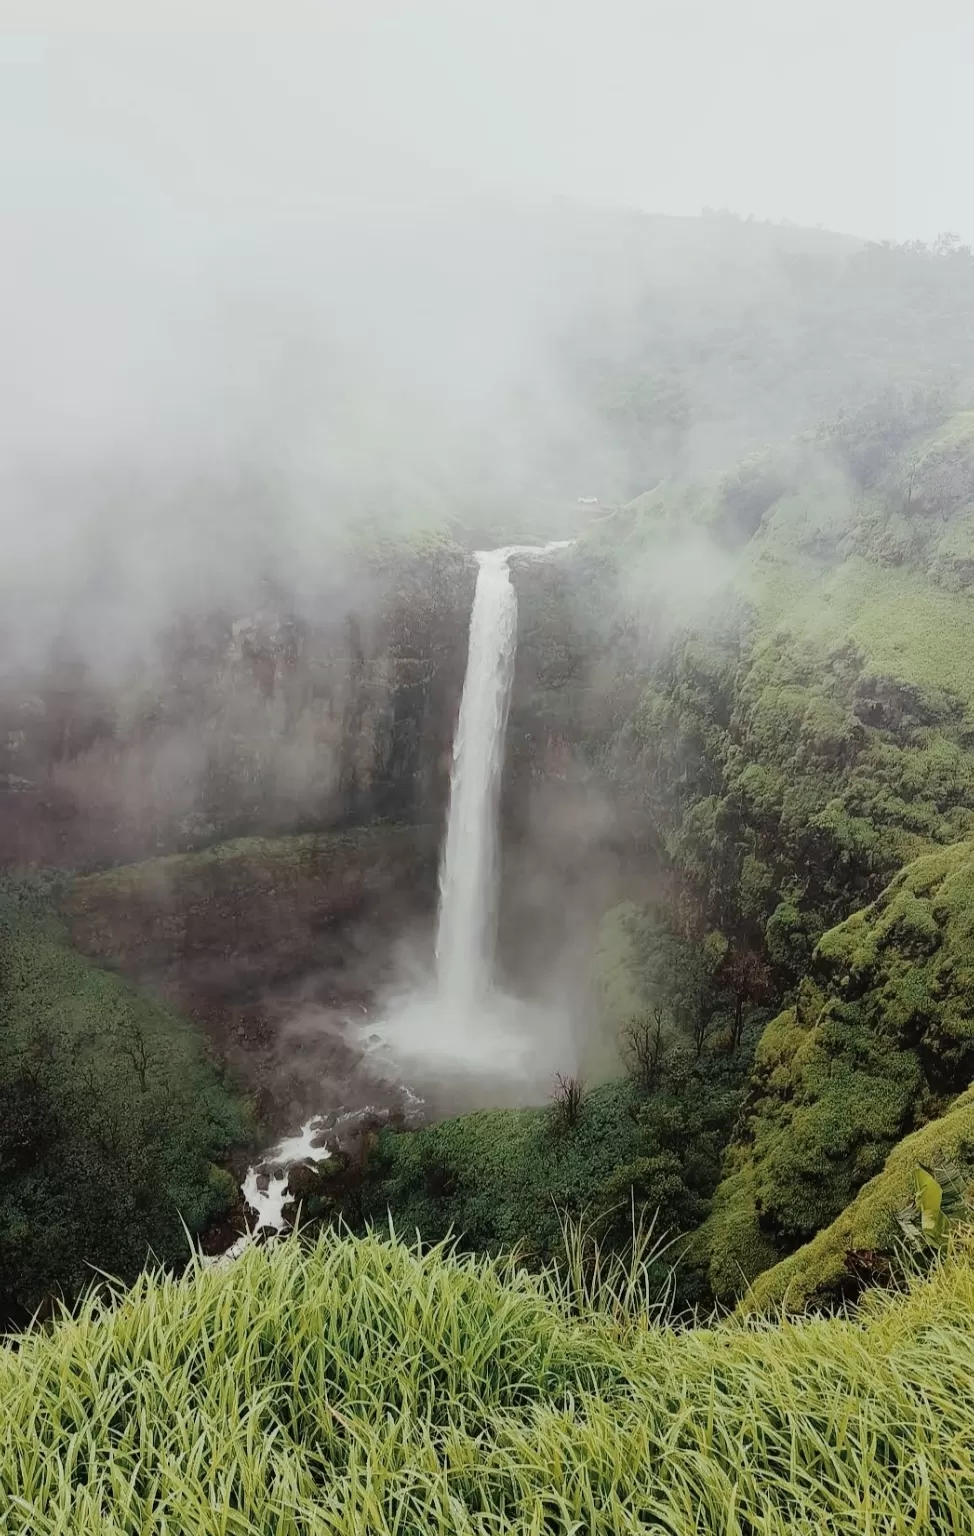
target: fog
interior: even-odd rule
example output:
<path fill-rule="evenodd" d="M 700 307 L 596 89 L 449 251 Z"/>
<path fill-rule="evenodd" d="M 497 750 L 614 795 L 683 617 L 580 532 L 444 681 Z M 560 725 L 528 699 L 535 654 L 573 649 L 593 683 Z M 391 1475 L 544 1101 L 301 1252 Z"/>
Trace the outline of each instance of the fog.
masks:
<path fill-rule="evenodd" d="M 0 45 L 0 335 L 0 838 L 5 862 L 96 867 L 237 835 L 337 824 L 364 813 L 442 826 L 471 591 L 463 554 L 484 543 L 564 537 L 669 478 L 706 482 L 746 453 L 856 405 L 889 383 L 891 358 L 937 384 L 974 378 L 974 335 L 958 338 L 932 294 L 901 314 L 924 262 L 952 282 L 951 252 L 896 255 L 866 242 L 974 232 L 964 154 L 974 123 L 959 72 L 972 25 L 960 6 L 938 5 L 941 23 L 918 40 L 895 8 L 820 6 L 803 18 L 773 4 L 541 3 L 294 4 L 275 17 L 253 5 L 56 5 L 9 6 Z M 577 1021 L 591 1012 L 584 957 L 599 910 L 617 894 L 619 810 L 569 762 L 561 787 L 537 786 L 522 806 L 519 847 L 509 850 L 508 977 L 535 1010 L 531 1032 L 503 1011 L 465 1038 L 465 1072 L 477 1078 L 506 1050 L 511 1081 L 583 1060 Z M 619 598 L 645 648 L 659 642 L 656 590 L 683 616 L 705 614 L 734 570 L 734 556 L 704 534 L 681 532 L 623 570 Z M 382 1000 L 403 1021 L 402 1055 L 449 1055 L 423 1012 L 430 958 L 413 938 L 404 980 Z M 313 1006 L 281 1039 L 314 1032 Z M 544 985 L 532 983 L 530 951 L 544 954 Z"/>
<path fill-rule="evenodd" d="M 181 609 L 241 604 L 269 568 L 314 604 L 329 590 L 339 531 L 367 514 L 393 522 L 446 509 L 631 495 L 617 436 L 593 407 L 584 376 L 630 363 L 632 320 L 649 287 L 673 318 L 678 348 L 691 313 L 712 330 L 788 296 L 781 252 L 855 248 L 784 228 L 765 235 L 622 215 L 612 205 L 685 215 L 707 205 L 882 237 L 972 229 L 964 176 L 948 177 L 950 138 L 961 144 L 950 62 L 962 56 L 962 13 L 946 6 L 939 41 L 938 113 L 901 114 L 906 63 L 914 102 L 931 61 L 896 21 L 878 30 L 843 10 L 841 50 L 819 12 L 806 23 L 754 2 L 731 17 L 721 5 L 562 5 L 297 5 L 273 24 L 255 6 L 129 7 L 98 0 L 81 19 L 65 4 L 12 5 L 1 44 L 0 226 L 7 278 L 0 289 L 0 463 L 5 660 L 49 642 L 80 586 L 96 589 L 73 638 L 105 664 Z M 767 397 L 711 368 L 692 427 L 693 456 L 713 466 L 767 427 Z M 791 305 L 778 328 L 802 330 Z M 935 216 L 920 202 L 941 191 Z"/>

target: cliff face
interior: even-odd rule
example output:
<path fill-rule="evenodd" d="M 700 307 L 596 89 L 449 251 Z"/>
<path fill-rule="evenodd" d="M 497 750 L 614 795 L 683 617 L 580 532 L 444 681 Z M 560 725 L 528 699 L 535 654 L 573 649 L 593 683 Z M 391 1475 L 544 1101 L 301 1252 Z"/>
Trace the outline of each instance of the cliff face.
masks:
<path fill-rule="evenodd" d="M 471 564 L 459 549 L 445 544 L 425 552 L 378 561 L 348 585 L 356 596 L 314 619 L 297 616 L 279 594 L 248 613 L 213 615 L 169 630 L 152 658 L 105 683 L 76 659 L 49 660 L 33 675 L 0 683 L 0 868 L 55 866 L 89 870 L 250 834 L 265 835 L 392 816 L 418 822 L 440 818 L 448 786 L 450 748 L 465 664 L 465 642 L 473 584 Z"/>
<path fill-rule="evenodd" d="M 232 840 L 197 853 L 175 854 L 82 877 L 70 883 L 61 905 L 75 946 L 94 960 L 112 962 L 138 980 L 152 980 L 171 990 L 208 989 L 218 995 L 271 986 L 338 960 L 333 937 L 352 923 L 398 910 L 406 903 L 428 905 L 435 869 L 436 841 L 431 829 L 376 824 L 346 832 Z"/>

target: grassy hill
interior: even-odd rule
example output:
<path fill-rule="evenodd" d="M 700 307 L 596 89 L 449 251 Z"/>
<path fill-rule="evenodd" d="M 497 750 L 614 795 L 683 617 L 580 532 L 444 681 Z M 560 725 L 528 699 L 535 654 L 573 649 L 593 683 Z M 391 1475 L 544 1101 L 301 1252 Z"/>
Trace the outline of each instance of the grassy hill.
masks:
<path fill-rule="evenodd" d="M 778 1258 L 830 1225 L 867 1181 L 880 1174 L 888 1154 L 906 1135 L 897 1167 L 908 1179 L 916 1160 L 925 1160 L 910 1133 L 943 1115 L 974 1075 L 974 846 L 965 841 L 908 864 L 876 902 L 826 934 L 817 947 L 794 1005 L 766 1026 L 759 1043 L 743 1114 L 729 1148 L 712 1215 L 698 1239 L 706 1244 L 714 1295 L 732 1297 Z M 893 1206 L 888 1206 L 882 1240 L 879 1231 L 878 1191 L 873 1190 L 871 1240 L 856 1246 L 889 1250 Z"/>
<path fill-rule="evenodd" d="M 721 1324 L 675 1332 L 644 1317 L 583 1305 L 548 1279 L 436 1250 L 422 1254 L 397 1242 L 325 1236 L 309 1249 L 294 1241 L 176 1281 L 147 1276 L 105 1311 L 90 1303 L 79 1315 L 0 1352 L 0 1506 L 5 1536 L 269 1536 L 364 1532 L 393 1536 L 608 1532 L 666 1536 L 902 1533 L 967 1531 L 974 1486 L 967 1384 L 974 1366 L 974 1272 L 963 1250 L 907 1293 L 875 1298 L 856 1315 L 825 1321 Z"/>

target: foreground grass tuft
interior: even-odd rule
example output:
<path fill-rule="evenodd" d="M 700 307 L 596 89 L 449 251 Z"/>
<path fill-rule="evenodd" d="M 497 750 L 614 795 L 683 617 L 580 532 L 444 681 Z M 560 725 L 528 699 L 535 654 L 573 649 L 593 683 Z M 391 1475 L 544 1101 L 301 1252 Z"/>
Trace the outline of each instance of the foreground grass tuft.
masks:
<path fill-rule="evenodd" d="M 90 1303 L 75 1316 L 0 1353 L 0 1527 L 6 1536 L 167 1532 L 172 1536 L 302 1536 L 605 1532 L 622 1533 L 847 1533 L 968 1532 L 974 1493 L 974 1271 L 959 1253 L 908 1294 L 879 1298 L 848 1319 L 723 1324 L 684 1331 L 584 1314 L 543 1279 L 441 1249 L 424 1255 L 398 1242 L 324 1235 L 311 1250 L 292 1242 L 177 1281 L 146 1276 L 109 1311 Z"/>

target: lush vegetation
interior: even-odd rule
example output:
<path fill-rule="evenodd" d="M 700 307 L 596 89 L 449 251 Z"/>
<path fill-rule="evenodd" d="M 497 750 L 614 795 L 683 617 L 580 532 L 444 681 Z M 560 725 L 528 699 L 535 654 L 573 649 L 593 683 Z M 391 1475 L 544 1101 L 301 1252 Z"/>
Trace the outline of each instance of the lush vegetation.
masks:
<path fill-rule="evenodd" d="M 566 742 L 599 786 L 609 783 L 642 858 L 659 869 L 652 905 L 625 904 L 605 916 L 599 959 L 605 1025 L 616 1038 L 646 1009 L 662 1008 L 669 1035 L 708 1062 L 766 1021 L 710 1211 L 690 1246 L 715 1296 L 727 1300 L 839 1217 L 903 1137 L 941 1116 L 971 1080 L 974 781 L 974 633 L 970 555 L 974 497 L 974 415 L 954 409 L 949 391 L 928 382 L 887 391 L 781 447 L 751 453 L 731 472 L 701 483 L 668 481 L 596 523 L 569 558 L 574 578 L 532 588 L 521 642 L 530 648 L 530 694 L 511 724 L 515 766 L 548 738 Z M 829 1280 L 833 1297 L 856 1287 L 842 1264 Z M 689 1209 L 672 1205 L 675 1226 Z"/>
<path fill-rule="evenodd" d="M 873 1298 L 857 1315 L 824 1321 L 717 1325 L 673 1332 L 633 1305 L 638 1290 L 608 1287 L 609 1299 L 491 1260 L 327 1234 L 308 1250 L 294 1241 L 179 1280 L 145 1276 L 111 1308 L 89 1303 L 79 1315 L 0 1353 L 0 1498 L 8 1536 L 139 1536 L 158 1529 L 174 1536 L 309 1536 L 313 1532 L 411 1536 L 494 1532 L 739 1533 L 959 1533 L 967 1529 L 974 1488 L 968 1384 L 974 1365 L 974 1274 L 962 1250 L 906 1293 Z"/>
<path fill-rule="evenodd" d="M 974 1491 L 970 1414 L 974 1269 L 963 1229 L 905 1280 L 897 1255 L 918 1170 L 949 1166 L 969 1195 L 974 1169 L 974 333 L 974 261 L 954 240 L 895 250 L 708 219 L 674 242 L 721 272 L 713 311 L 653 275 L 612 314 L 595 304 L 560 341 L 565 390 L 593 431 L 574 445 L 544 441 L 552 463 L 531 534 L 565 533 L 565 502 L 596 471 L 625 506 L 571 511 L 582 538 L 561 562 L 523 573 L 518 687 L 508 738 L 513 782 L 530 782 L 552 744 L 625 828 L 627 895 L 601 921 L 595 975 L 604 1039 L 593 1085 L 567 1079 L 535 1110 L 471 1114 L 406 1134 L 385 1130 L 290 1176 L 301 1238 L 178 1278 L 188 1243 L 235 1195 L 221 1161 L 247 1134 L 246 1118 L 179 1017 L 73 951 L 38 884 L 8 883 L 0 899 L 0 1313 L 17 1322 L 55 1295 L 76 1296 L 100 1269 L 134 1284 L 0 1351 L 0 1528 L 12 1534 L 417 1532 L 884 1533 L 968 1531 Z M 337 771 L 343 815 L 419 818 L 429 682 L 452 656 L 472 574 L 462 547 L 512 538 L 510 486 L 466 473 L 364 500 L 326 549 L 390 610 L 390 641 L 376 660 L 355 614 L 306 688 L 327 703 L 328 774 Z M 421 872 L 410 830 L 379 827 L 269 841 L 253 837 L 76 881 L 62 905 L 85 952 L 148 970 L 267 958 L 285 974 L 320 957 L 320 932 L 389 877 L 408 883 Z M 254 769 L 232 793 L 231 754 L 206 770 L 204 826 L 250 831 L 271 825 L 276 781 Z M 398 681 L 380 733 L 348 748 L 390 665 Z M 694 1327 L 653 1304 L 662 1289 L 716 1319 Z M 634 1222 L 680 1240 L 629 1259 Z M 254 643 L 261 689 L 274 696 L 278 661 Z M 416 1247 L 379 1237 L 389 1215 Z M 132 717 L 148 724 L 162 705 L 147 695 Z M 218 666 L 207 686 L 234 693 Z"/>
<path fill-rule="evenodd" d="M 836 1301 L 859 1293 L 865 1285 L 888 1285 L 895 1274 L 896 1255 L 903 1248 L 902 1212 L 910 1206 L 917 1168 L 950 1169 L 961 1184 L 965 1205 L 969 1210 L 972 1191 L 969 1177 L 974 1166 L 974 1093 L 970 1089 L 955 1100 L 946 1113 L 905 1138 L 892 1151 L 882 1172 L 867 1182 L 838 1218 L 793 1254 L 759 1274 L 742 1298 L 741 1306 L 750 1310 L 773 1311 L 781 1307 L 793 1310 L 834 1305 Z"/>
<path fill-rule="evenodd" d="M 662 1223 L 673 1233 L 688 1231 L 700 1221 L 719 1176 L 721 1154 L 740 1104 L 744 1062 L 724 1055 L 694 1061 L 691 1054 L 672 1052 L 660 1065 L 660 1082 L 643 1085 L 635 1078 L 612 1082 L 587 1094 L 564 1082 L 550 1105 L 536 1110 L 487 1112 L 461 1117 L 406 1135 L 383 1131 L 371 1154 L 357 1215 L 381 1223 L 390 1209 L 400 1227 L 436 1241 L 454 1233 L 465 1247 L 496 1253 L 518 1248 L 526 1260 L 549 1259 L 560 1250 L 562 1222 L 566 1216 L 587 1220 L 605 1239 L 631 1237 L 634 1200 L 637 1220 L 651 1221 L 658 1209 Z M 322 1171 L 327 1192 L 328 1165 Z"/>
<path fill-rule="evenodd" d="M 771 951 L 786 963 L 798 912 L 814 934 L 875 892 L 912 855 L 972 831 L 974 670 L 969 592 L 954 569 L 951 591 L 942 582 L 941 546 L 957 528 L 952 507 L 946 521 L 924 509 L 921 469 L 940 437 L 920 434 L 887 461 L 883 487 L 850 488 L 818 444 L 804 445 L 798 458 L 757 493 L 740 544 L 726 482 L 691 506 L 662 489 L 601 526 L 596 581 L 605 579 L 604 561 L 652 581 L 654 563 L 664 576 L 652 590 L 652 620 L 648 634 L 632 611 L 627 634 L 611 638 L 636 676 L 637 696 L 620 719 L 610 722 L 619 775 L 640 796 L 662 844 L 711 918 L 759 933 L 774 917 Z M 698 529 L 699 560 L 714 571 L 706 613 L 677 621 L 684 592 L 668 598 L 673 549 L 682 549 L 687 522 Z M 921 541 L 905 550 L 884 540 L 903 517 L 901 478 L 915 475 L 911 516 Z M 974 447 L 963 434 L 969 501 L 974 505 Z M 730 531 L 733 549 L 716 549 L 716 536 Z M 796 977 L 809 951 L 798 941 Z"/>
<path fill-rule="evenodd" d="M 455 1231 L 470 1248 L 550 1256 L 557 1239 L 557 1208 L 587 1213 L 611 1235 L 610 1210 L 634 1202 L 676 1232 L 696 1231 L 683 1265 L 684 1293 L 733 1300 L 763 1271 L 831 1226 L 904 1136 L 941 1116 L 974 1075 L 971 925 L 974 920 L 974 634 L 969 537 L 974 510 L 974 415 L 954 410 L 949 391 L 928 383 L 885 393 L 777 449 L 756 452 L 708 483 L 666 482 L 594 525 L 560 570 L 537 576 L 522 607 L 522 696 L 511 723 L 513 773 L 528 776 L 540 746 L 558 740 L 626 812 L 639 856 L 656 865 L 658 897 L 647 907 L 629 901 L 606 914 L 597 958 L 604 1028 L 630 1077 L 535 1112 L 470 1115 L 412 1136 L 382 1135 L 361 1177 L 311 1191 L 307 1211 L 381 1220 L 386 1209 L 433 1240 Z M 654 1018 L 665 1068 L 645 1070 Z M 832 1296 L 855 1289 L 845 1271 Z"/>
<path fill-rule="evenodd" d="M 940 1116 L 974 1076 L 974 844 L 965 841 L 908 864 L 876 902 L 826 934 L 819 943 L 793 1005 L 768 1025 L 760 1040 L 748 1093 L 748 1109 L 729 1150 L 721 1192 L 706 1230 L 714 1292 L 719 1296 L 733 1295 L 778 1256 L 806 1241 L 840 1214 L 865 1182 L 880 1172 L 893 1146 L 916 1127 Z"/>
<path fill-rule="evenodd" d="M 73 949 L 38 883 L 7 881 L 0 893 L 0 1317 L 22 1318 L 53 1294 L 75 1296 L 98 1268 L 130 1281 L 151 1256 L 163 1262 L 183 1262 L 187 1251 L 187 1232 L 198 1232 L 237 1198 L 235 1181 L 217 1163 L 248 1134 L 244 1111 L 203 1060 L 198 1040 L 185 1022 L 111 973 L 95 968 Z"/>

